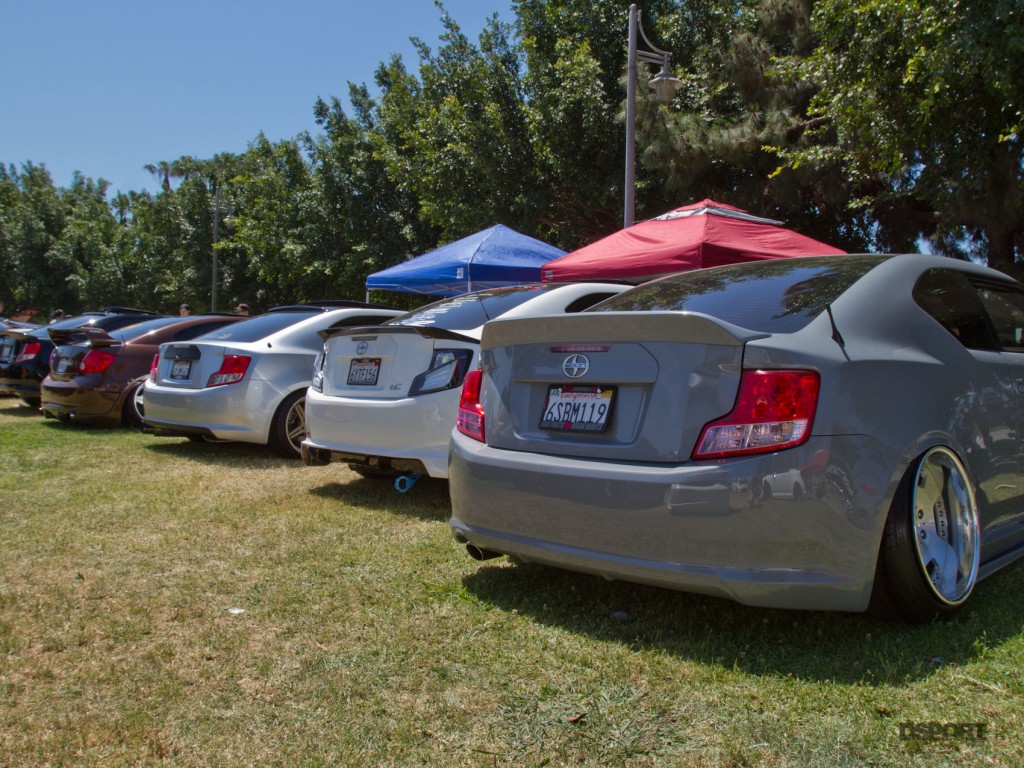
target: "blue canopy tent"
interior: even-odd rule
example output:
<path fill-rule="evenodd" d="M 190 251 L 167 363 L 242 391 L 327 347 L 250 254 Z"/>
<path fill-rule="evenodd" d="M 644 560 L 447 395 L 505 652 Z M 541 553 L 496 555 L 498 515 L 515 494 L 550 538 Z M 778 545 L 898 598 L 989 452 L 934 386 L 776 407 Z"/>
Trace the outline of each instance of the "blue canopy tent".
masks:
<path fill-rule="evenodd" d="M 472 291 L 541 281 L 541 265 L 566 254 L 561 250 L 499 224 L 397 265 L 368 276 L 366 282 L 367 298 L 370 290 L 382 290 L 450 296 L 458 295 Z"/>

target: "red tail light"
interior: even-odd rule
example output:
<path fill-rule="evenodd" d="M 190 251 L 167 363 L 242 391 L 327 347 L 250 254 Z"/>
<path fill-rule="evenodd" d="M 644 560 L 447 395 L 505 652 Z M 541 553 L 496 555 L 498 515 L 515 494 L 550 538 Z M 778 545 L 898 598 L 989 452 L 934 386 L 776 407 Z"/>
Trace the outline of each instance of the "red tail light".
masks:
<path fill-rule="evenodd" d="M 83 358 L 78 366 L 79 372 L 88 374 L 93 373 L 99 373 L 105 371 L 116 360 L 116 355 L 106 351 L 95 349 L 91 349 Z"/>
<path fill-rule="evenodd" d="M 482 377 L 482 370 L 474 369 L 467 374 L 463 383 L 456 424 L 458 431 L 481 442 L 485 441 L 485 418 L 484 411 L 480 402 L 480 393 Z"/>
<path fill-rule="evenodd" d="M 692 456 L 695 459 L 710 459 L 769 452 L 797 446 L 807 441 L 810 435 L 819 394 L 820 380 L 817 372 L 804 370 L 772 371 L 743 371 L 736 402 L 731 413 L 704 426 Z"/>
<path fill-rule="evenodd" d="M 149 379 L 155 383 L 157 379 L 157 374 L 159 362 L 159 352 L 153 356 L 149 373 Z"/>
<path fill-rule="evenodd" d="M 41 344 L 37 342 L 26 342 L 19 353 L 16 357 L 14 362 L 19 363 L 34 359 L 39 353 L 41 349 Z"/>
<path fill-rule="evenodd" d="M 251 361 L 250 356 L 236 355 L 225 355 L 218 371 L 211 375 L 207 383 L 207 387 L 214 387 L 238 382 L 243 378 Z"/>

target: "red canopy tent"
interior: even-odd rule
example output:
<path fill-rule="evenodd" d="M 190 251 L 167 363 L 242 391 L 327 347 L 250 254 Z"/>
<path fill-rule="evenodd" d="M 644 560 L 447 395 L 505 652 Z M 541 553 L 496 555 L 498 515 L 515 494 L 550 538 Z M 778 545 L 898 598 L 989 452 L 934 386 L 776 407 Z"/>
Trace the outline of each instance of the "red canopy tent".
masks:
<path fill-rule="evenodd" d="M 678 208 L 653 219 L 636 224 L 549 262 L 541 268 L 544 283 L 603 278 L 640 282 L 662 275 L 688 270 L 754 260 L 817 255 L 845 254 L 841 250 L 783 227 L 782 222 L 754 216 L 738 208 L 706 199 L 700 202 Z"/>

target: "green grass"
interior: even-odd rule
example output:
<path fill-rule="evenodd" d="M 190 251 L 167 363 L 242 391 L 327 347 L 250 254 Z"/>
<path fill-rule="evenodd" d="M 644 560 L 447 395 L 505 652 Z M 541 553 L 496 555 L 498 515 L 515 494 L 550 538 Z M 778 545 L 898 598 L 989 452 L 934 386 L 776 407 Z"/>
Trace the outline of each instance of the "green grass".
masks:
<path fill-rule="evenodd" d="M 253 447 L 205 444 L 58 424 L 2 399 L 0 417 L 0 766 L 736 766 L 1018 766 L 1024 764 L 1024 566 L 1016 564 L 981 585 L 967 609 L 955 621 L 919 626 L 880 623 L 855 615 L 757 610 L 724 601 L 494 560 L 478 564 L 453 542 L 446 524 L 450 510 L 445 483 L 421 481 L 407 495 L 336 466 L 309 468 Z M 900 740 L 900 722 L 987 723 L 985 740 Z"/>

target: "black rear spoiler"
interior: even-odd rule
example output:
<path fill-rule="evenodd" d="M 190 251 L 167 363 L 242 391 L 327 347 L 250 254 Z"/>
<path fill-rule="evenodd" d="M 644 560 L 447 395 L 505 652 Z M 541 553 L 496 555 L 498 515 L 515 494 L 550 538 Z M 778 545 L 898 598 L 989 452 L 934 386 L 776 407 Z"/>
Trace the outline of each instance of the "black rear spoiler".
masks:
<path fill-rule="evenodd" d="M 47 332 L 55 345 L 65 345 L 85 342 L 89 347 L 100 347 L 116 345 L 122 343 L 114 338 L 105 330 L 91 326 L 81 326 L 76 328 L 60 329 L 52 329 Z"/>
<path fill-rule="evenodd" d="M 428 326 L 383 325 L 379 326 L 347 327 L 332 328 L 319 331 L 318 335 L 326 342 L 329 338 L 339 335 L 364 336 L 373 336 L 416 333 L 426 338 L 458 340 L 478 343 L 478 339 L 467 335 L 441 328 Z"/>

